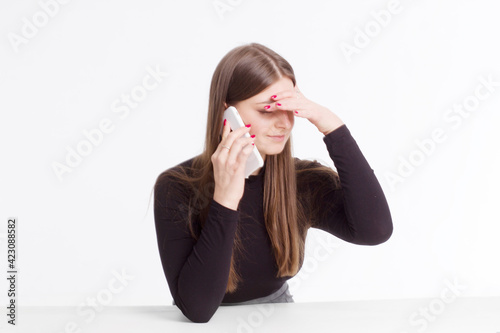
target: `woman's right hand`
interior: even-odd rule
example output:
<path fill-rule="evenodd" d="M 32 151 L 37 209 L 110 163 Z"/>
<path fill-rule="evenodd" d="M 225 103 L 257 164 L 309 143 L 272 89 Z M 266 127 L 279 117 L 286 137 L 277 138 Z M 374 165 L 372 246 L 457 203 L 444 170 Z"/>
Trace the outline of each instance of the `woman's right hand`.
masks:
<path fill-rule="evenodd" d="M 217 149 L 211 157 L 214 171 L 214 180 L 215 184 L 214 193 L 214 200 L 225 207 L 236 210 L 244 192 L 245 178 L 245 168 L 247 159 L 253 149 L 253 137 L 245 137 L 244 134 L 250 131 L 250 125 L 231 131 L 230 123 L 227 119 L 223 127 L 222 138 Z M 229 149 L 222 146 L 230 147 Z"/>

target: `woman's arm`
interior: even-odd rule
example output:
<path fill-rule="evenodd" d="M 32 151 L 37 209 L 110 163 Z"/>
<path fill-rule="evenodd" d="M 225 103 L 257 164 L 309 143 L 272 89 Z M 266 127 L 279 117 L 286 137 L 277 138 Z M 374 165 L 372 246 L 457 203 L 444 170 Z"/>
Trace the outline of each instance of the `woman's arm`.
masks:
<path fill-rule="evenodd" d="M 318 199 L 311 202 L 321 210 L 320 217 L 316 217 L 313 227 L 317 227 L 333 234 L 342 239 L 356 244 L 373 245 L 384 242 L 391 236 L 393 228 L 392 221 L 388 205 L 380 185 L 372 170 L 343 121 L 334 113 L 327 108 L 312 101 L 305 97 L 296 87 L 292 90 L 284 91 L 270 97 L 273 102 L 265 108 L 269 111 L 275 111 L 280 110 L 292 112 L 296 117 L 308 119 L 322 133 L 330 155 L 337 169 L 342 187 L 339 190 L 332 179 L 330 189 L 327 193 L 314 193 Z M 310 185 L 310 191 L 314 191 L 314 184 Z"/>
<path fill-rule="evenodd" d="M 384 193 L 374 173 L 345 124 L 323 136 L 330 156 L 334 163 L 340 179 L 341 189 L 336 189 L 333 183 L 331 191 L 319 194 L 319 200 L 317 204 L 324 208 L 322 216 L 313 227 L 324 230 L 348 242 L 363 245 L 374 245 L 382 243 L 389 239 L 393 230 L 391 215 Z"/>
<path fill-rule="evenodd" d="M 192 238 L 188 230 L 186 222 L 187 216 L 187 203 L 173 191 L 177 183 L 169 181 L 164 181 L 155 185 L 154 215 L 158 247 L 163 268 L 171 293 L 176 304 L 186 317 L 194 322 L 208 322 L 218 308 L 224 296 L 227 285 L 234 238 L 236 230 L 239 212 L 225 207 L 213 200 L 209 201 L 210 206 L 206 222 L 197 241 Z"/>

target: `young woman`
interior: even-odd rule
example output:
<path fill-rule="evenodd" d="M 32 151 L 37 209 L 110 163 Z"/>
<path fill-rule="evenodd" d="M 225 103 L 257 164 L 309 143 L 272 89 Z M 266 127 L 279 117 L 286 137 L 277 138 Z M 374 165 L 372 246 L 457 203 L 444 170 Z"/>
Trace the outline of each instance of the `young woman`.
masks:
<path fill-rule="evenodd" d="M 297 274 L 303 263 L 305 240 L 308 228 L 319 228 L 348 242 L 363 245 L 376 245 L 384 242 L 391 236 L 393 228 L 389 207 L 379 183 L 345 124 L 330 110 L 309 100 L 298 90 L 293 70 L 289 63 L 279 55 L 263 45 L 254 43 L 235 48 L 225 55 L 216 68 L 211 83 L 204 152 L 161 173 L 155 184 L 154 214 L 158 245 L 162 264 L 174 303 L 188 319 L 194 322 L 208 322 L 220 305 L 248 304 L 267 302 L 293 302 L 286 281 Z M 296 117 L 305 118 L 324 135 L 323 140 L 338 172 L 315 161 L 302 160 L 292 156 L 291 133 Z M 264 166 L 245 179 L 244 171 L 246 161 L 255 144 L 264 160 Z M 228 106 L 235 106 L 247 126 L 231 132 L 229 122 L 223 119 L 223 113 Z M 244 136 L 248 131 L 250 138 Z"/>

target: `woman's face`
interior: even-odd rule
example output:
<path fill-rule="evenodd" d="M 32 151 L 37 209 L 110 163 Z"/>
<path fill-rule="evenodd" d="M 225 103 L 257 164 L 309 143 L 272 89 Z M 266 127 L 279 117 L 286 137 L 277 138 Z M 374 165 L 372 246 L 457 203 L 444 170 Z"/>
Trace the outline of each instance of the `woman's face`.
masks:
<path fill-rule="evenodd" d="M 293 82 L 288 77 L 283 77 L 258 94 L 243 101 L 241 101 L 233 105 L 237 110 L 245 124 L 251 124 L 250 135 L 255 135 L 254 142 L 262 157 L 265 161 L 266 155 L 273 155 L 281 153 L 290 136 L 294 123 L 294 116 L 292 111 L 268 111 L 263 107 L 272 103 L 271 96 L 287 90 L 294 90 Z"/>

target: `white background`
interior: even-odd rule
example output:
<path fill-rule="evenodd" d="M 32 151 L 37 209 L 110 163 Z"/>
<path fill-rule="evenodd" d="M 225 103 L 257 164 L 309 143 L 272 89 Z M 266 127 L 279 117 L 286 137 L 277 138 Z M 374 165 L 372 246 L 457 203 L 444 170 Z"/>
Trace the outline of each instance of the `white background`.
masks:
<path fill-rule="evenodd" d="M 349 244 L 323 232 L 309 231 L 306 264 L 290 284 L 296 302 L 437 297 L 450 283 L 459 284 L 461 296 L 500 296 L 498 187 L 500 86 L 480 90 L 485 97 L 460 123 L 444 118 L 454 104 L 473 103 L 481 78 L 500 83 L 499 2 L 491 0 L 391 1 L 137 1 L 73 1 L 55 6 L 54 0 L 30 1 L 3 0 L 0 5 L 0 138 L 1 170 L 0 174 L 1 268 L 6 266 L 6 220 L 12 216 L 18 217 L 18 304 L 23 305 L 81 305 L 90 297 L 103 296 L 119 272 L 131 276 L 106 303 L 113 305 L 170 305 L 171 298 L 159 259 L 150 196 L 156 178 L 162 171 L 202 152 L 210 81 L 216 65 L 229 50 L 245 43 L 260 42 L 284 56 L 293 66 L 299 86 L 306 97 L 329 108 L 345 122 L 380 181 L 390 205 L 395 230 L 389 242 L 374 247 Z M 303 159 L 315 159 L 334 167 L 318 130 L 305 119 L 296 118 L 293 136 L 294 155 Z M 66 164 L 68 151 L 84 144 L 84 131 L 95 130 L 105 118 L 114 126 L 71 171 L 57 177 L 53 164 Z M 127 114 L 114 112 L 112 105 L 124 107 L 121 96 L 138 90 L 150 67 L 169 74 Z M 425 154 L 415 141 L 429 140 L 439 128 L 447 138 Z M 411 156 L 416 165 L 396 183 L 391 183 L 389 175 L 398 175 Z M 341 47 L 357 48 L 357 52 L 347 56 Z M 6 299 L 7 286 L 3 278 L 1 295 Z M 35 22 L 35 30 L 26 27 Z"/>

